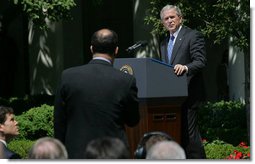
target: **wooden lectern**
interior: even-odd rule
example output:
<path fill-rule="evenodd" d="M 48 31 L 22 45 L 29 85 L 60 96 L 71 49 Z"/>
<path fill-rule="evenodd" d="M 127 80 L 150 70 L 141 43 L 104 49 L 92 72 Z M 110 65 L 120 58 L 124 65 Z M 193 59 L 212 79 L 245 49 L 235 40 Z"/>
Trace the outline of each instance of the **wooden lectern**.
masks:
<path fill-rule="evenodd" d="M 144 133 L 155 131 L 162 131 L 168 134 L 176 140 L 179 144 L 181 140 L 181 106 L 188 94 L 187 87 L 187 81 L 186 76 L 177 77 L 174 73 L 172 66 L 164 63 L 155 59 L 149 58 L 120 58 L 114 60 L 114 67 L 123 71 L 127 73 L 133 74 L 136 78 L 137 85 L 138 89 L 139 107 L 141 118 L 139 124 L 135 127 L 131 128 L 127 127 L 127 133 L 129 141 L 130 147 L 131 155 L 133 155 Z"/>

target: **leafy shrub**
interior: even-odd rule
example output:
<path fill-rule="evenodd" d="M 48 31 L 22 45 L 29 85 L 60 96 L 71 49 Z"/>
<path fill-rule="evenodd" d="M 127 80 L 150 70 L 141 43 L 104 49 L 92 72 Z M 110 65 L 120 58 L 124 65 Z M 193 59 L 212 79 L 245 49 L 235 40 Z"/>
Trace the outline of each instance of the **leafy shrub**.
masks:
<path fill-rule="evenodd" d="M 209 142 L 204 143 L 207 159 L 248 159 L 250 158 L 249 151 L 250 153 L 250 148 L 247 146 L 242 145 L 240 144 L 237 146 L 236 147 L 223 141 L 217 140 L 212 141 L 214 142 L 208 143 Z M 239 156 L 236 155 L 239 154 Z"/>
<path fill-rule="evenodd" d="M 34 142 L 35 141 L 25 140 L 13 140 L 8 144 L 8 148 L 13 151 L 17 153 L 21 156 L 22 159 L 24 159 L 28 158 L 28 155 L 29 151 L 31 148 Z"/>
<path fill-rule="evenodd" d="M 211 143 L 209 143 L 205 144 L 205 150 L 207 157 L 207 159 L 224 159 L 228 156 L 233 152 L 234 146 L 230 144 L 223 142 L 225 141 L 216 140 Z"/>
<path fill-rule="evenodd" d="M 236 149 L 226 158 L 229 159 L 250 159 L 250 147 L 246 145 L 246 143 L 245 142 L 241 142 L 237 147 L 235 147 Z"/>
<path fill-rule="evenodd" d="M 18 116 L 16 116 L 16 120 L 17 120 L 19 124 L 19 128 L 20 134 L 18 137 L 20 139 L 35 140 L 41 137 L 48 136 L 53 136 L 53 106 L 50 106 L 45 104 L 39 107 L 33 108 L 32 108 L 29 110 Z"/>
<path fill-rule="evenodd" d="M 241 141 L 247 142 L 248 144 L 248 136 L 246 116 L 246 112 L 244 104 L 238 101 L 228 101 L 230 102 L 223 101 L 222 101 L 214 103 L 210 102 L 205 103 L 204 105 L 200 107 L 198 115 L 198 122 L 202 138 L 206 138 L 208 141 L 221 140 L 234 145 L 238 145 Z"/>

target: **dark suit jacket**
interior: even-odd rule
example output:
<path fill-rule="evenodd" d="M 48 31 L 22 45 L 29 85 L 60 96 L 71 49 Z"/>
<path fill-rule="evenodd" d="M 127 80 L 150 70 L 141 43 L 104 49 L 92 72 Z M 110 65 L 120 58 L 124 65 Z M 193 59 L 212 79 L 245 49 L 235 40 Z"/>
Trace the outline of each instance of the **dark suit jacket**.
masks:
<path fill-rule="evenodd" d="M 1 148 L 2 146 L 3 149 L 3 153 L 5 154 L 3 154 L 5 159 L 21 159 L 20 155 L 10 150 L 0 141 L 0 144 L 2 144 Z"/>
<path fill-rule="evenodd" d="M 130 126 L 134 126 L 138 123 L 140 118 L 139 111 L 137 94 L 138 90 L 136 85 L 136 81 L 135 77 L 115 69 L 112 65 L 105 61 L 95 59 L 97 60 L 92 60 L 86 65 L 71 68 L 62 72 L 61 83 L 56 96 L 54 115 L 54 127 L 55 137 L 61 140 L 65 145 L 67 149 L 69 157 L 77 159 L 84 158 L 84 154 L 85 148 L 89 141 L 96 138 L 106 136 L 111 136 L 120 138 L 125 144 L 128 144 L 127 137 L 125 131 L 125 125 Z"/>
<path fill-rule="evenodd" d="M 185 26 L 182 26 L 182 27 L 175 41 L 175 42 L 170 63 L 172 65 L 180 64 L 185 65 L 187 66 L 189 70 L 187 75 L 188 85 L 188 97 L 187 102 L 190 107 L 194 105 L 196 106 L 197 102 L 204 99 L 205 98 L 204 85 L 202 70 L 206 65 L 206 57 L 205 42 L 203 36 L 198 31 L 194 30 L 191 29 Z M 160 45 L 160 48 L 161 60 L 167 63 L 169 63 L 167 56 L 167 45 L 169 40 L 169 36 L 163 40 Z"/>

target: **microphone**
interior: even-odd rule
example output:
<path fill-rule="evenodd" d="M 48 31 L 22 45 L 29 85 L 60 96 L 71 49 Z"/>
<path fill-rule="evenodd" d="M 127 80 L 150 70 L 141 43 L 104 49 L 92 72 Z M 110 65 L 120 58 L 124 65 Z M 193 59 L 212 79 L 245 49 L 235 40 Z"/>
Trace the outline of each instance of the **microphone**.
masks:
<path fill-rule="evenodd" d="M 127 52 L 130 52 L 142 47 L 146 46 L 148 44 L 147 41 L 138 41 L 138 42 L 131 46 L 126 49 Z"/>

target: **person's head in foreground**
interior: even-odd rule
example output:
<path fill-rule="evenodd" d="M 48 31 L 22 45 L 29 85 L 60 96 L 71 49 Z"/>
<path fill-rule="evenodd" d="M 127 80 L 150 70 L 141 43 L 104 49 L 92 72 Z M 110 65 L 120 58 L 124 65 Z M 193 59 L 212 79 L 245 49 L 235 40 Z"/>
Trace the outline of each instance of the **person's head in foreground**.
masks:
<path fill-rule="evenodd" d="M 185 153 L 183 149 L 179 144 L 174 141 L 161 141 L 159 142 L 158 142 L 149 149 L 146 155 L 146 159 L 156 160 L 163 159 L 186 159 L 186 157 Z"/>
<path fill-rule="evenodd" d="M 58 140 L 54 138 L 48 137 L 44 137 L 37 140 L 32 147 L 29 153 L 29 159 L 67 159 L 68 157 L 68 155 L 65 146 Z"/>

